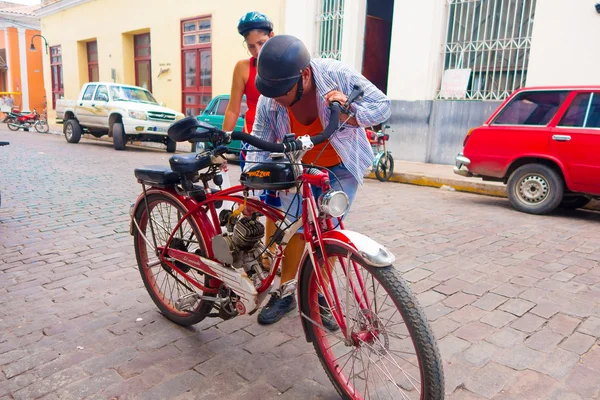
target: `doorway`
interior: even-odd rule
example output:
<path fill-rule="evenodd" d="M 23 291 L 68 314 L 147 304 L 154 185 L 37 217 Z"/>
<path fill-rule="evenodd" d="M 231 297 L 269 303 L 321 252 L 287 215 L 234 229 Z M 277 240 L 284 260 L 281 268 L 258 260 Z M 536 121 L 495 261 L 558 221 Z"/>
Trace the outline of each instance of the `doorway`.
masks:
<path fill-rule="evenodd" d="M 387 92 L 388 75 L 391 44 L 392 28 L 392 22 L 394 7 L 394 0 L 367 0 L 367 12 L 365 26 L 365 33 L 362 74 L 384 93 Z"/>

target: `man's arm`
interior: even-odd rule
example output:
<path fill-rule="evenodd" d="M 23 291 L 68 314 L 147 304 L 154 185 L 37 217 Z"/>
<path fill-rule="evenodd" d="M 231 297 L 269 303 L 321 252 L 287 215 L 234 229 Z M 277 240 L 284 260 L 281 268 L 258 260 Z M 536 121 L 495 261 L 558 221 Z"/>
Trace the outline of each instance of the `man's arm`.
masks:
<path fill-rule="evenodd" d="M 274 142 L 273 132 L 270 132 L 269 125 L 269 121 L 267 120 L 268 114 L 267 112 L 268 108 L 267 99 L 262 96 L 260 96 L 258 101 L 254 123 L 251 134 L 263 140 Z M 248 151 L 246 155 L 245 170 L 254 165 L 255 163 L 263 161 L 268 158 L 269 153 L 257 151 L 258 149 L 252 146 L 248 146 Z"/>
<path fill-rule="evenodd" d="M 391 103 L 388 97 L 363 76 L 349 67 L 344 65 L 340 72 L 343 74 L 345 82 L 339 86 L 343 88 L 346 87 L 348 93 L 342 93 L 338 91 L 329 92 L 324 98 L 328 103 L 332 101 L 340 101 L 343 105 L 355 85 L 358 85 L 364 92 L 363 97 L 352 104 L 350 108 L 356 116 L 347 122 L 356 126 L 367 127 L 376 125 L 385 122 L 391 115 Z M 348 116 L 342 115 L 340 120 L 345 120 Z"/>

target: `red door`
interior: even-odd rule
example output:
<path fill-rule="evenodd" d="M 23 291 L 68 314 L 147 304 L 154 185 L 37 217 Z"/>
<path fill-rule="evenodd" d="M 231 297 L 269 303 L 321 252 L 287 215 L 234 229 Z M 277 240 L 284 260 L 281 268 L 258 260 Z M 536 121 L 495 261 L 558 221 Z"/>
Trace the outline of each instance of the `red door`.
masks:
<path fill-rule="evenodd" d="M 150 33 L 135 35 L 134 40 L 135 71 L 136 85 L 152 92 L 152 81 L 151 58 L 151 50 Z"/>
<path fill-rule="evenodd" d="M 195 116 L 200 115 L 210 102 L 212 95 L 211 21 L 210 17 L 204 17 L 181 21 L 182 30 L 182 38 L 181 42 L 182 50 L 182 78 L 183 98 L 182 100 L 183 108 L 182 112 L 188 116 Z"/>
<path fill-rule="evenodd" d="M 88 74 L 89 82 L 98 82 L 99 80 L 98 50 L 97 41 L 87 42 L 88 69 Z"/>
<path fill-rule="evenodd" d="M 571 190 L 589 193 L 600 194 L 600 92 L 578 92 L 574 96 L 566 112 L 552 132 L 550 143 L 550 150 L 554 156 L 562 162 L 567 171 L 567 184 Z"/>

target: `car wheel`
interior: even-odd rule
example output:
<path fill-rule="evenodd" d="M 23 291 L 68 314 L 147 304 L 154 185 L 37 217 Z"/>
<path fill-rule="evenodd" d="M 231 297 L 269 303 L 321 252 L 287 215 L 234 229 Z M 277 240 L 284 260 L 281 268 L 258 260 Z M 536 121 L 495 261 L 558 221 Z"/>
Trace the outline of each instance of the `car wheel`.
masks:
<path fill-rule="evenodd" d="M 126 138 L 123 126 L 123 124 L 119 122 L 117 122 L 113 124 L 112 132 L 113 134 L 113 145 L 115 150 L 124 150 L 126 146 Z"/>
<path fill-rule="evenodd" d="M 577 195 L 573 196 L 565 196 L 562 200 L 558 207 L 562 209 L 573 210 L 578 208 L 582 208 L 591 202 L 592 199 L 586 196 L 582 195 Z"/>
<path fill-rule="evenodd" d="M 166 151 L 169 153 L 175 153 L 177 145 L 177 142 L 176 142 L 170 138 L 167 138 L 166 145 Z"/>
<path fill-rule="evenodd" d="M 64 132 L 65 138 L 68 143 L 76 144 L 80 141 L 82 133 L 81 127 L 77 120 L 71 119 L 67 120 L 64 126 Z"/>
<path fill-rule="evenodd" d="M 552 211 L 560 204 L 563 198 L 564 188 L 564 184 L 561 176 L 552 168 L 542 164 L 527 164 L 515 170 L 511 175 L 508 181 L 508 195 L 510 203 L 516 210 L 527 213 L 534 214 L 544 214 Z"/>

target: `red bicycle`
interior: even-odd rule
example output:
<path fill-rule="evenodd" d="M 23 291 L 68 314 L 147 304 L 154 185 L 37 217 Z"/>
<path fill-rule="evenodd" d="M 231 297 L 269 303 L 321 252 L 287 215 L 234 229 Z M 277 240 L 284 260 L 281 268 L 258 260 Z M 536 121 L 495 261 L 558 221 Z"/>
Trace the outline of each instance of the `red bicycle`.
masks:
<path fill-rule="evenodd" d="M 167 319 L 184 326 L 195 324 L 207 317 L 231 318 L 256 312 L 269 292 L 289 240 L 302 226 L 306 245 L 298 275 L 298 305 L 306 340 L 312 343 L 323 367 L 339 394 L 345 399 L 387 398 L 416 399 L 444 399 L 443 369 L 435 339 L 425 316 L 415 297 L 392 265 L 395 258 L 387 249 L 364 235 L 344 229 L 342 218 L 348 207 L 348 198 L 344 192 L 331 189 L 329 174 L 325 169 L 300 163 L 302 156 L 314 145 L 323 142 L 338 130 L 340 112 L 349 113 L 346 108 L 334 102 L 331 107 L 331 123 L 320 135 L 296 139 L 290 134 L 282 143 L 270 143 L 247 134 L 227 133 L 190 117 L 174 123 L 167 134 L 175 141 L 210 141 L 214 150 L 202 154 L 176 155 L 170 158 L 170 168 L 154 167 L 136 169 L 135 173 L 143 191 L 131 209 L 131 228 L 138 265 L 146 288 L 154 302 Z M 251 167 L 240 177 L 241 185 L 222 190 L 211 188 L 210 181 L 220 186 L 219 169 L 230 140 L 242 140 L 257 148 L 271 153 L 271 160 Z M 285 212 L 267 205 L 252 197 L 253 191 L 282 190 L 301 197 L 302 216 L 295 221 Z M 272 219 L 278 228 L 268 244 L 263 242 L 265 218 Z M 332 332 L 323 326 L 321 315 L 326 312 L 334 318 L 339 328 Z M 263 253 L 272 257 L 271 270 L 265 270 L 260 263 Z M 234 206 L 216 213 L 222 202 L 232 202 Z M 313 196 L 313 186 L 323 190 L 318 199 Z M 268 249 L 275 242 L 277 246 L 276 254 L 270 254 Z"/>

